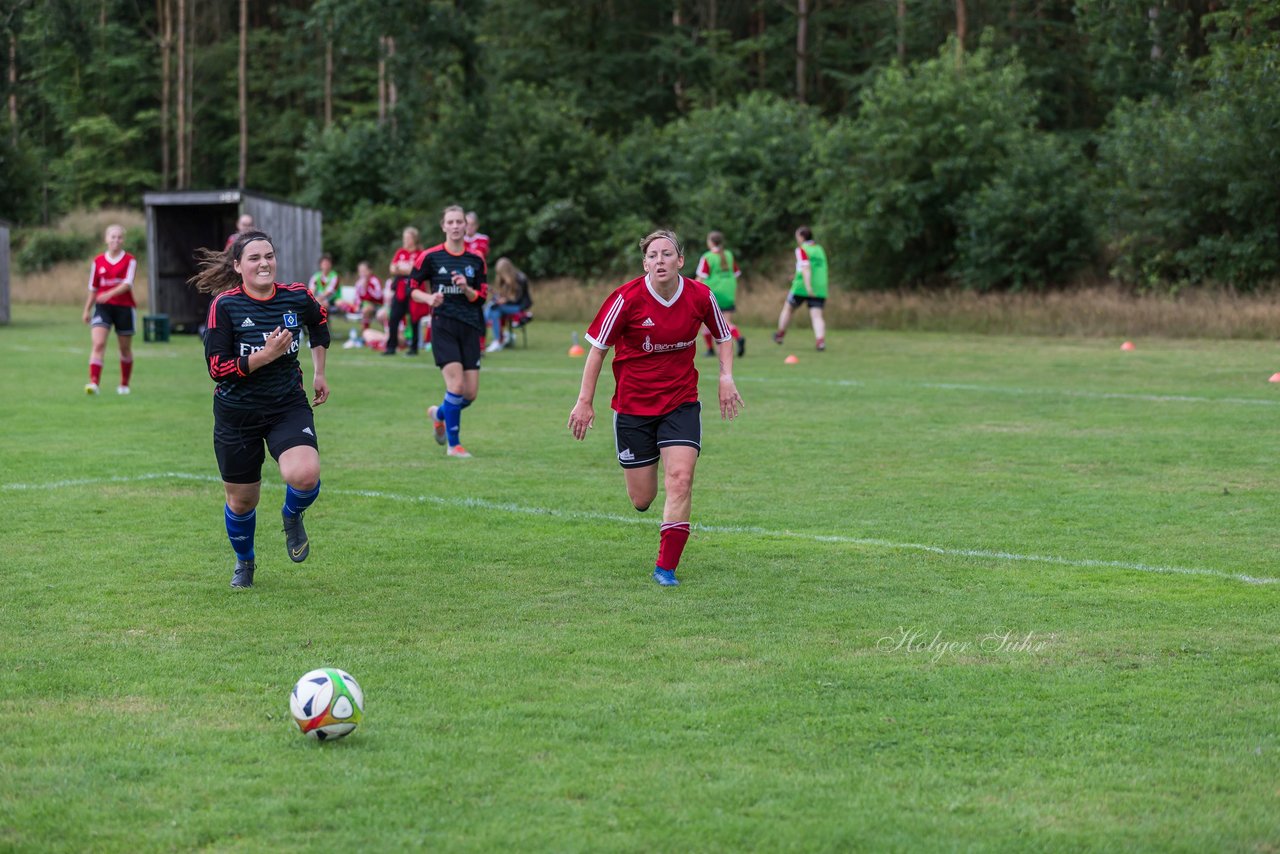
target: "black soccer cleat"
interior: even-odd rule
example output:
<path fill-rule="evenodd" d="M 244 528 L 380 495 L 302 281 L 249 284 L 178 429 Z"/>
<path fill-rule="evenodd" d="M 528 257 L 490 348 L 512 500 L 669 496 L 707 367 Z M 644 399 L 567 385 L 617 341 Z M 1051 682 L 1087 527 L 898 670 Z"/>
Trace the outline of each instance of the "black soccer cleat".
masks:
<path fill-rule="evenodd" d="M 293 517 L 282 511 L 283 528 L 286 538 L 286 545 L 289 557 L 293 562 L 298 563 L 305 561 L 309 553 L 309 540 L 303 524 L 302 512 Z"/>
<path fill-rule="evenodd" d="M 737 358 L 742 358 L 745 353 L 745 336 L 740 336 L 737 340 L 737 350 L 736 354 Z"/>
<path fill-rule="evenodd" d="M 247 589 L 252 588 L 254 572 L 256 567 L 255 561 L 237 559 L 235 568 L 230 585 L 233 589 Z"/>

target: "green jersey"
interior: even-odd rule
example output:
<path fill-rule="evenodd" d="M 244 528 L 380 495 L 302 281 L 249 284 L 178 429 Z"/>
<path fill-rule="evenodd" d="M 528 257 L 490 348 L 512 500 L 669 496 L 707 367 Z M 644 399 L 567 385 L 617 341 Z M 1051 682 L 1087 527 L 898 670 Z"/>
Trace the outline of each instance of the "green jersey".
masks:
<path fill-rule="evenodd" d="M 825 249 L 811 240 L 796 248 L 796 272 L 791 292 L 799 296 L 810 296 L 805 287 L 803 269 L 807 265 L 811 273 L 812 296 L 826 298 L 828 290 L 828 269 Z"/>
<path fill-rule="evenodd" d="M 732 252 L 723 249 L 723 264 L 719 252 L 709 251 L 703 254 L 696 269 L 696 277 L 704 281 L 715 296 L 718 307 L 722 310 L 727 310 L 735 304 L 737 284 L 737 278 L 740 273 Z"/>
<path fill-rule="evenodd" d="M 309 285 L 310 289 L 317 299 L 331 305 L 337 300 L 338 292 L 339 274 L 332 269 L 327 276 L 319 270 L 312 275 Z M 325 292 L 332 289 L 331 293 L 326 297 Z"/>

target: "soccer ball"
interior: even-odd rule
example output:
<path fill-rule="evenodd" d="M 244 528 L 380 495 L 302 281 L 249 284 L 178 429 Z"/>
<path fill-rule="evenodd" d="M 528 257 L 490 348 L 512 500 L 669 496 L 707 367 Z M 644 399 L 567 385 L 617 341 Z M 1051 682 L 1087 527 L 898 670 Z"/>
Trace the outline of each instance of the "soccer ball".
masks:
<path fill-rule="evenodd" d="M 296 682 L 290 697 L 290 707 L 292 715 L 302 733 L 322 741 L 340 738 L 354 731 L 363 718 L 363 691 L 353 677 L 344 671 L 336 668 L 321 668 L 306 673 Z"/>

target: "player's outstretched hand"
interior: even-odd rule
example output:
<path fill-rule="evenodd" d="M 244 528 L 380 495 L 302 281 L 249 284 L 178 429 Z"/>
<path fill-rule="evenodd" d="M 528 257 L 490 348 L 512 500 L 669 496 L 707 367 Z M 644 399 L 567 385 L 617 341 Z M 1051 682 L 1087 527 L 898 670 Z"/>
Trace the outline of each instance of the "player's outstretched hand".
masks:
<path fill-rule="evenodd" d="M 719 387 L 719 398 L 722 420 L 734 420 L 745 406 L 744 402 L 736 388 L 736 385 L 731 377 L 721 377 Z"/>
<path fill-rule="evenodd" d="M 576 440 L 584 440 L 588 430 L 594 425 L 594 409 L 592 404 L 579 401 L 573 408 L 569 416 L 568 427 Z"/>

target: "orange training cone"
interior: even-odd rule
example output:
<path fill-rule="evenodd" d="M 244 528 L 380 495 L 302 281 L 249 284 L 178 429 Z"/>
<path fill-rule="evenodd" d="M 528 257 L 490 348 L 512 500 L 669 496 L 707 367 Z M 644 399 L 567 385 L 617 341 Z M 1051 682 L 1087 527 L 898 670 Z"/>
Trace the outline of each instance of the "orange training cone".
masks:
<path fill-rule="evenodd" d="M 798 364 L 799 360 L 797 356 L 793 354 L 787 356 L 784 360 L 784 364 Z"/>
<path fill-rule="evenodd" d="M 1131 341 L 1125 341 L 1121 346 L 1121 351 L 1132 351 L 1136 349 L 1135 344 Z"/>
<path fill-rule="evenodd" d="M 573 342 L 568 351 L 568 355 L 571 357 L 579 357 L 585 355 L 585 349 L 579 344 L 578 335 L 575 331 L 572 338 Z"/>

